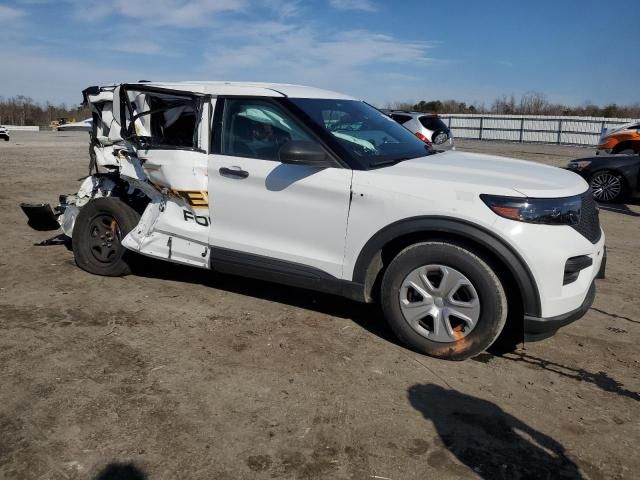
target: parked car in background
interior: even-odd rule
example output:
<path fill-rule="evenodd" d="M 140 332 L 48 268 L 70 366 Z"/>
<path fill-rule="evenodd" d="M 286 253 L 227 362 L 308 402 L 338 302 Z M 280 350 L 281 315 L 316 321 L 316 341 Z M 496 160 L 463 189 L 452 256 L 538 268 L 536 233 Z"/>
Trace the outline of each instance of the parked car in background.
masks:
<path fill-rule="evenodd" d="M 640 121 L 636 121 L 610 129 L 603 129 L 596 152 L 597 155 L 604 154 L 640 154 Z"/>
<path fill-rule="evenodd" d="M 568 163 L 567 168 L 581 175 L 590 185 L 594 198 L 601 202 L 618 202 L 628 197 L 640 197 L 640 155 L 607 155 L 573 160 Z"/>
<path fill-rule="evenodd" d="M 385 111 L 385 113 L 416 135 L 420 139 L 426 143 L 433 145 L 435 149 L 444 149 L 453 147 L 453 137 L 450 130 L 438 115 L 419 112 L 397 111 Z"/>
<path fill-rule="evenodd" d="M 55 131 L 59 129 L 60 126 L 65 125 L 69 123 L 75 123 L 77 119 L 73 118 L 61 117 L 59 118 L 51 121 L 49 125 L 50 129 Z"/>
<path fill-rule="evenodd" d="M 93 120 L 90 118 L 77 122 L 67 123 L 60 125 L 55 129 L 58 131 L 83 131 L 90 132 L 93 127 Z"/>
<path fill-rule="evenodd" d="M 9 141 L 10 138 L 9 131 L 6 126 L 0 126 L 0 138 L 4 139 L 5 141 Z"/>

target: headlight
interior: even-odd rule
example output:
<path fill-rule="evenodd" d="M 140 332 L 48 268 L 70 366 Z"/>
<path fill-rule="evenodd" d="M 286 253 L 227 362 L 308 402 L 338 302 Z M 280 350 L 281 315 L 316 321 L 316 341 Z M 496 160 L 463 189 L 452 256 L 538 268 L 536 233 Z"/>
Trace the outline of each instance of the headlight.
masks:
<path fill-rule="evenodd" d="M 591 160 L 573 160 L 575 161 L 571 161 L 567 164 L 567 168 L 570 169 L 577 170 L 581 170 L 589 166 L 592 162 Z"/>
<path fill-rule="evenodd" d="M 502 217 L 523 222 L 552 225 L 573 225 L 578 224 L 580 220 L 582 203 L 581 196 L 577 196 L 562 198 L 531 198 L 511 197 L 488 195 L 479 195 L 484 202 L 493 212 Z"/>

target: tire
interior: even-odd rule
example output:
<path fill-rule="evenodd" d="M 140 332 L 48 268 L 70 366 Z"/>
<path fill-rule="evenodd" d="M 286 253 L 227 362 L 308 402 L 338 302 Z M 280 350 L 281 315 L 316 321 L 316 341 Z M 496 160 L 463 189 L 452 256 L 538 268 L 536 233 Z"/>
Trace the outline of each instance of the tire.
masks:
<path fill-rule="evenodd" d="M 98 275 L 107 276 L 122 276 L 131 273 L 130 261 L 133 254 L 120 244 L 121 240 L 139 223 L 140 216 L 134 209 L 116 197 L 93 199 L 81 209 L 75 222 L 72 235 L 72 245 L 76 264 L 85 271 Z"/>
<path fill-rule="evenodd" d="M 463 360 L 476 355 L 490 347 L 501 332 L 506 322 L 508 306 L 504 289 L 496 273 L 479 257 L 470 251 L 455 244 L 439 242 L 425 242 L 408 247 L 398 254 L 388 267 L 383 277 L 381 288 L 382 309 L 386 320 L 398 339 L 413 350 L 433 357 L 450 360 Z M 406 319 L 404 312 L 419 319 Z M 408 287 L 410 283 L 417 285 L 419 290 Z M 437 289 L 443 289 L 439 298 Z M 436 309 L 436 317 L 430 314 Z"/>
<path fill-rule="evenodd" d="M 618 173 L 607 170 L 603 170 L 595 173 L 590 178 L 589 183 L 594 199 L 599 202 L 613 203 L 618 202 L 625 196 L 626 187 L 624 177 Z"/>
<path fill-rule="evenodd" d="M 441 145 L 446 143 L 449 139 L 449 135 L 445 132 L 441 130 L 438 130 L 432 134 L 432 143 L 435 145 Z"/>

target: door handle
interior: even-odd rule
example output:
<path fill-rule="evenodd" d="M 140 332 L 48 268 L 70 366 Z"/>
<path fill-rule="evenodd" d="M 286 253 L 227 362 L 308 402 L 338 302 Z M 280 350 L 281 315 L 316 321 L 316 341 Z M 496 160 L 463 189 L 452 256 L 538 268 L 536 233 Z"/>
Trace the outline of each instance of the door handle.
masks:
<path fill-rule="evenodd" d="M 219 169 L 219 172 L 222 176 L 229 177 L 244 179 L 249 176 L 249 172 L 248 172 L 237 166 L 231 167 L 223 167 Z"/>

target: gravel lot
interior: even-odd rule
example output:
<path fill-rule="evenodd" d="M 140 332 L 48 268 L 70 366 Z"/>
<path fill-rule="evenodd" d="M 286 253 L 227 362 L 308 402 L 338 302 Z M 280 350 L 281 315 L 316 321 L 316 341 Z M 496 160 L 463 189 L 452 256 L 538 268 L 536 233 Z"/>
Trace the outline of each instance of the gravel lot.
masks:
<path fill-rule="evenodd" d="M 326 295 L 160 263 L 150 265 L 147 272 L 122 278 L 93 277 L 74 266 L 72 253 L 63 245 L 33 246 L 53 234 L 30 230 L 17 204 L 22 201 L 56 201 L 58 193 L 77 191 L 77 179 L 87 172 L 87 135 L 82 133 L 14 132 L 10 142 L 0 142 L 0 217 L 2 225 L 0 263 L 0 479 L 201 479 L 333 478 L 377 479 L 474 478 L 638 478 L 640 463 L 638 456 L 640 403 L 640 314 L 639 205 L 621 205 L 601 213 L 609 249 L 608 279 L 598 282 L 599 293 L 593 308 L 583 319 L 560 331 L 555 337 L 498 358 L 487 353 L 466 362 L 445 362 L 418 355 L 396 344 L 375 309 Z M 580 148 L 460 141 L 458 149 L 494 153 L 559 165 L 571 158 L 590 155 L 593 150 Z"/>

